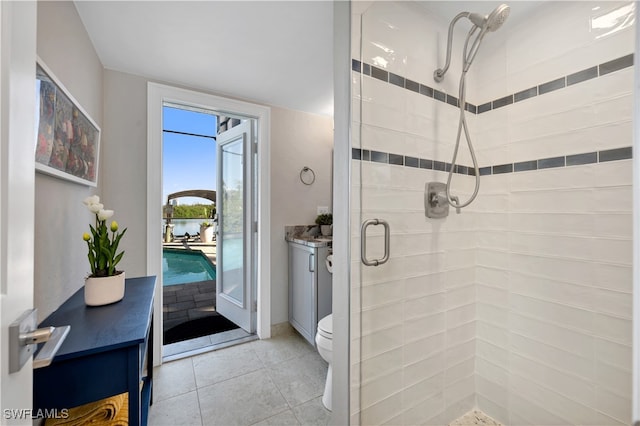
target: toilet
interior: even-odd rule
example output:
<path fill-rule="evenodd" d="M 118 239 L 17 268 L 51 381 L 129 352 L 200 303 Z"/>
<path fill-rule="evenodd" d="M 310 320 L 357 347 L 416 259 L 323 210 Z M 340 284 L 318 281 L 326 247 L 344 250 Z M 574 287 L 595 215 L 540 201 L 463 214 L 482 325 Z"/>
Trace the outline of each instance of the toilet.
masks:
<path fill-rule="evenodd" d="M 332 411 L 332 314 L 330 314 L 318 321 L 317 333 L 315 337 L 315 340 L 318 351 L 322 358 L 329 364 L 327 374 L 324 393 L 322 399 L 323 404 L 328 410 Z"/>

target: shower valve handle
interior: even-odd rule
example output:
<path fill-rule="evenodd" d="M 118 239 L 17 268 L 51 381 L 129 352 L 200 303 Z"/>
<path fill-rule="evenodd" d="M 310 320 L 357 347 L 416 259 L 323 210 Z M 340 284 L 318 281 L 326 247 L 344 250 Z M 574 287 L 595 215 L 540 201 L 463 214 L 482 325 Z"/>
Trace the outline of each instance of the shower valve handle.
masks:
<path fill-rule="evenodd" d="M 449 204 L 449 200 L 447 198 L 447 194 L 444 192 L 438 192 L 434 191 L 429 194 L 429 203 L 432 207 L 436 207 Z M 457 214 L 460 214 L 461 210 L 459 206 L 460 204 L 460 200 L 457 195 L 452 195 L 450 200 L 456 202 L 451 204 L 452 207 L 455 207 Z"/>
<path fill-rule="evenodd" d="M 448 204 L 447 196 L 443 193 L 433 192 L 430 195 L 429 204 L 430 202 L 431 207 L 436 207 L 439 205 L 444 205 Z M 451 196 L 451 200 L 456 203 L 451 205 L 456 208 L 456 213 L 459 214 L 461 213 L 461 208 L 456 206 L 460 204 L 458 196 Z"/>
<path fill-rule="evenodd" d="M 447 202 L 446 195 L 442 195 L 444 193 L 432 192 L 430 194 L 429 204 L 430 202 L 431 207 L 435 207 L 441 204 L 446 204 Z"/>

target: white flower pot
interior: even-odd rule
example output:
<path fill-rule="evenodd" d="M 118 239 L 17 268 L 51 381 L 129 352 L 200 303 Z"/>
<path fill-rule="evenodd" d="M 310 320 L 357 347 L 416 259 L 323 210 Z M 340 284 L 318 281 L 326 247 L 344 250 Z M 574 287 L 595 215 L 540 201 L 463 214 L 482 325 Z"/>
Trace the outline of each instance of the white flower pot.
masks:
<path fill-rule="evenodd" d="M 125 274 L 123 270 L 120 274 L 107 277 L 88 277 L 85 281 L 84 293 L 86 306 L 101 306 L 117 302 L 123 299 L 125 290 Z"/>
<path fill-rule="evenodd" d="M 205 227 L 201 226 L 200 229 L 200 241 L 205 243 L 212 242 L 213 240 L 213 236 L 214 230 L 213 226 Z"/>
<path fill-rule="evenodd" d="M 320 225 L 322 237 L 323 236 L 332 236 L 332 225 Z"/>

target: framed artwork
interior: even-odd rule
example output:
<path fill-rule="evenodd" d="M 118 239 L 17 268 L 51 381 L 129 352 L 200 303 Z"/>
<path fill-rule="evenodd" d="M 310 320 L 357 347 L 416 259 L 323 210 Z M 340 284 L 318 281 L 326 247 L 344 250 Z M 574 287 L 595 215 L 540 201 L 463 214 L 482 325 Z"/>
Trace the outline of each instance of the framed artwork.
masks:
<path fill-rule="evenodd" d="M 81 184 L 96 187 L 98 171 L 100 146 L 100 129 L 97 125 L 39 58 L 36 64 L 36 122 L 35 165 L 36 171 Z"/>

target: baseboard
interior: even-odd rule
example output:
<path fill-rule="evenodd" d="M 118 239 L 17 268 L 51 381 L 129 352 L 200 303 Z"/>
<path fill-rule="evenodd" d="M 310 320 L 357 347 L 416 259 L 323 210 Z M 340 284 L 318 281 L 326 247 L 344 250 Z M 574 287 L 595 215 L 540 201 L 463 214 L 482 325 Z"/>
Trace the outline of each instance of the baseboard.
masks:
<path fill-rule="evenodd" d="M 286 335 L 294 333 L 294 329 L 293 328 L 289 322 L 281 322 L 283 323 L 273 324 L 271 326 L 271 337 L 274 337 L 282 335 Z"/>

